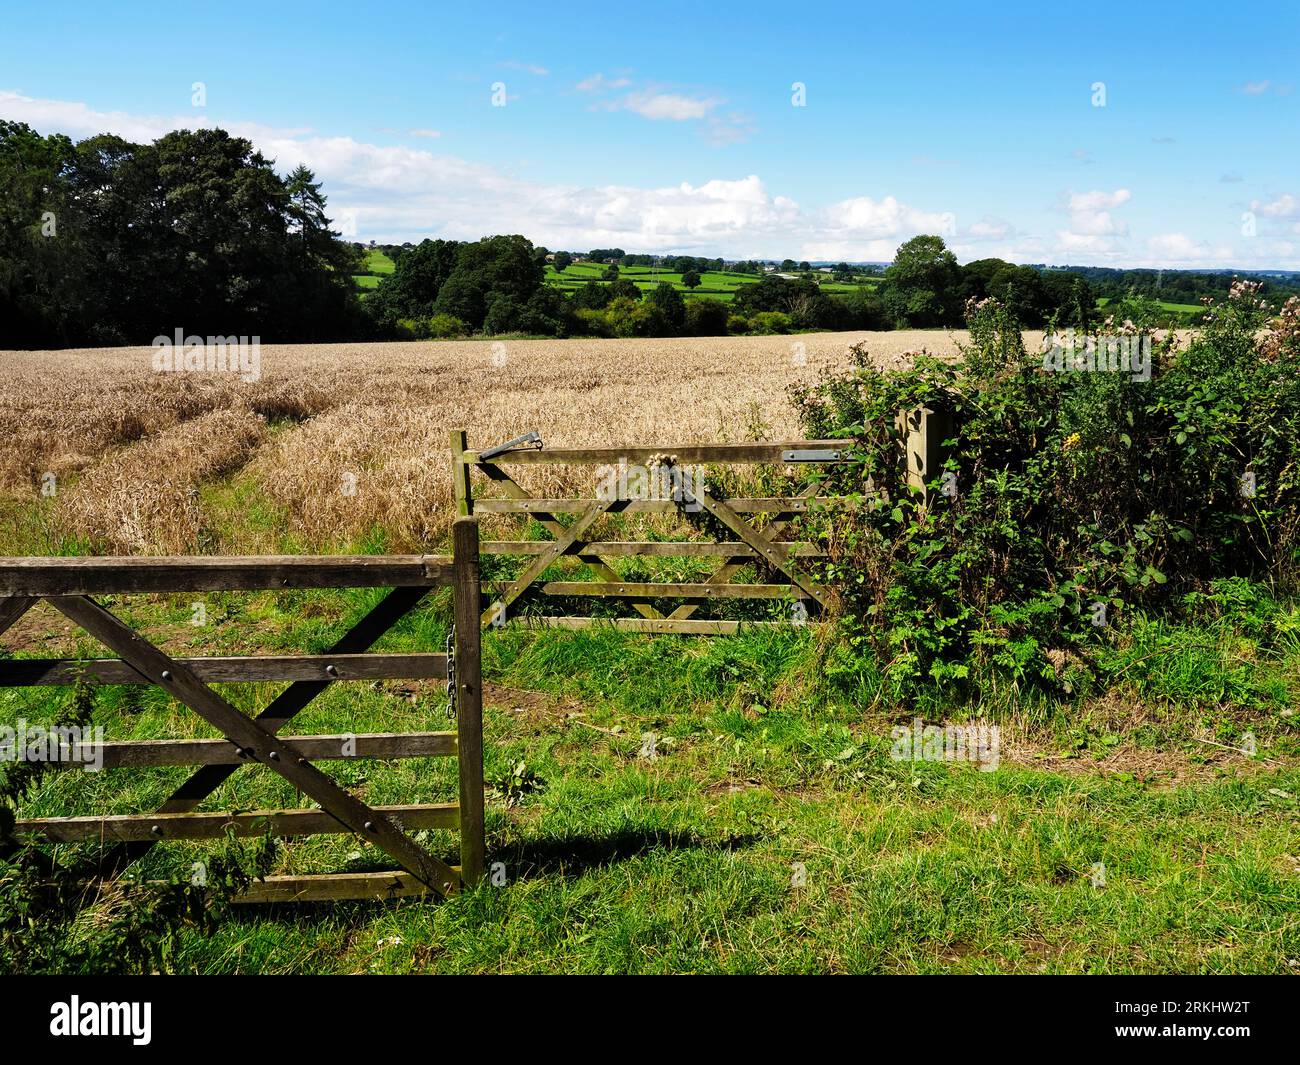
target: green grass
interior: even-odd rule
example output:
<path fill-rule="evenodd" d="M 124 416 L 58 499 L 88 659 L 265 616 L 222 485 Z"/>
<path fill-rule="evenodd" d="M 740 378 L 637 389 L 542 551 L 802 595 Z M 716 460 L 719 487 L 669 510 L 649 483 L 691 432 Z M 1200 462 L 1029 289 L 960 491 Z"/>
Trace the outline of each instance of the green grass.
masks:
<path fill-rule="evenodd" d="M 396 264 L 383 251 L 376 249 L 369 249 L 366 253 L 365 267 L 366 273 L 353 275 L 353 281 L 359 289 L 368 291 L 377 288 L 383 276 L 393 273 Z"/>
<path fill-rule="evenodd" d="M 900 763 L 889 758 L 889 728 L 911 715 L 871 708 L 870 684 L 852 692 L 826 687 L 820 647 L 812 632 L 756 630 L 729 639 L 651 638 L 612 632 L 486 632 L 485 778 L 499 782 L 522 760 L 543 784 L 509 808 L 499 793 L 489 796 L 488 851 L 506 879 L 457 898 L 241 911 L 212 937 L 188 937 L 175 961 L 178 969 L 206 972 L 1282 972 L 1300 952 L 1295 701 L 1300 610 L 1266 607 L 1244 601 L 1241 610 L 1190 626 L 1138 626 L 1118 644 L 1113 665 L 1156 662 L 1099 703 L 980 707 L 1019 737 L 1020 751 L 991 773 L 957 763 Z M 179 654 L 318 651 L 379 597 L 371 590 L 110 599 L 111 608 Z M 438 683 L 336 684 L 294 722 L 295 733 L 442 728 L 444 696 Z M 56 776 L 22 811 L 30 815 L 149 810 L 186 776 L 182 768 Z M 454 763 L 447 758 L 324 764 L 333 777 L 372 803 L 443 802 L 455 797 Z M 102 688 L 95 713 L 111 739 L 212 734 L 197 718 L 152 689 Z M 284 844 L 280 872 L 391 867 L 383 854 L 345 835 Z M 298 806 L 298 796 L 277 776 L 253 768 L 236 774 L 207 809 Z M 411 615 L 380 646 L 391 651 L 439 648 L 447 628 L 447 603 L 440 597 Z M 0 690 L 0 719 L 48 720 L 66 690 Z M 185 875 L 204 848 L 194 843 L 156 847 L 140 869 L 147 876 Z M 1251 729 L 1262 759 L 1226 755 L 1190 735 L 1206 725 L 1227 744 Z M 274 685 L 229 685 L 220 689 L 250 714 L 274 696 Z M 1207 687 L 1207 678 L 1246 655 L 1251 675 Z M 424 838 L 440 858 L 455 859 L 455 836 L 435 831 Z M 207 601 L 208 626 L 190 626 L 193 600 Z M 77 653 L 100 653 L 84 638 Z"/>
<path fill-rule="evenodd" d="M 1160 308 L 1167 311 L 1188 314 L 1201 314 L 1205 309 L 1202 305 L 1196 304 L 1177 303 L 1165 301 L 1155 301 Z M 1110 301 L 1110 297 L 1100 297 L 1097 302 L 1098 308 L 1104 308 Z"/>
<path fill-rule="evenodd" d="M 453 899 L 241 910 L 214 935 L 185 937 L 174 967 L 191 972 L 1292 972 L 1300 952 L 1300 653 L 1300 606 L 1245 580 L 1226 580 L 1185 601 L 1182 619 L 1125 618 L 1095 662 L 1094 693 L 1067 701 L 1006 689 L 974 707 L 934 698 L 928 720 L 990 720 L 1003 728 L 1002 763 L 991 773 L 963 763 L 894 761 L 889 732 L 919 710 L 885 705 L 879 675 L 846 668 L 844 648 L 806 629 L 750 630 L 732 638 L 648 637 L 611 631 L 485 631 L 484 650 L 488 856 L 505 878 Z M 320 652 L 379 600 L 381 590 L 287 590 L 278 593 L 103 597 L 106 606 L 175 655 Z M 440 682 L 335 684 L 294 721 L 290 734 L 408 731 L 447 728 Z M 19 811 L 25 817 L 152 810 L 188 776 L 183 767 L 52 775 Z M 451 801 L 457 793 L 453 760 L 322 762 L 324 771 L 372 804 Z M 111 740 L 215 735 L 212 729 L 154 688 L 98 688 L 95 716 Z M 203 487 L 205 511 L 228 516 L 210 531 L 213 544 L 299 552 L 255 482 L 239 477 Z M 277 873 L 392 868 L 391 860 L 371 846 L 343 834 L 282 843 Z M 203 807 L 210 810 L 302 806 L 301 797 L 279 777 L 253 766 L 236 773 Z M 105 651 L 85 635 L 68 642 L 58 616 L 41 604 L 14 629 L 24 656 L 102 657 Z M 448 628 L 448 598 L 441 592 L 403 620 L 376 650 L 441 650 Z M 51 722 L 70 689 L 0 687 L 0 723 Z M 3 513 L 7 554 L 41 554 L 51 549 L 38 507 Z M 144 877 L 187 877 L 206 845 L 168 842 L 139 864 Z M 690 578 L 695 561 L 617 559 L 627 578 L 649 564 L 648 579 Z M 218 686 L 239 709 L 254 714 L 276 695 L 277 684 Z M 507 806 L 504 783 L 520 761 L 542 785 Z M 438 830 L 421 837 L 442 860 L 457 860 L 456 835 Z M 338 552 L 383 550 L 382 529 Z M 502 577 L 495 556 L 484 556 L 487 583 Z M 194 601 L 205 602 L 207 625 L 192 626 Z"/>

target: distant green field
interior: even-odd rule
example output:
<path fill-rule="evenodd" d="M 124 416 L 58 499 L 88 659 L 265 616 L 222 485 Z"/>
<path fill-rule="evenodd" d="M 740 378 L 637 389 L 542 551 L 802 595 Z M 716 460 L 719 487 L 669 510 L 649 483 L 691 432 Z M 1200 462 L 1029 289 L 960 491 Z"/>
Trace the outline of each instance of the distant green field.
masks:
<path fill-rule="evenodd" d="M 646 293 L 662 282 L 670 283 L 685 295 L 714 298 L 726 302 L 732 299 L 738 289 L 759 281 L 759 275 L 711 271 L 701 273 L 701 284 L 692 291 L 682 284 L 682 274 L 648 266 L 619 267 L 619 277 L 633 282 Z M 592 280 L 600 280 L 607 266 L 599 263 L 572 263 L 562 274 L 548 264 L 545 281 L 564 290 L 574 290 Z M 828 280 L 821 283 L 822 290 L 829 293 L 846 294 L 861 288 L 874 289 L 876 282 L 868 282 L 862 285 L 832 282 Z"/>
<path fill-rule="evenodd" d="M 729 302 L 740 288 L 758 282 L 759 275 L 709 271 L 701 274 L 701 284 L 692 291 L 682 284 L 682 274 L 648 266 L 620 267 L 619 276 L 635 283 L 646 294 L 661 282 L 668 282 L 688 297 L 707 297 Z M 572 263 L 562 274 L 549 264 L 546 268 L 545 282 L 566 291 L 572 291 L 593 280 L 600 280 L 607 267 L 601 263 Z M 396 264 L 380 250 L 372 250 L 367 253 L 366 273 L 352 276 L 355 283 L 363 292 L 377 288 L 383 276 L 393 273 Z M 826 280 L 821 283 L 822 291 L 833 294 L 849 294 L 861 288 L 872 289 L 879 283 L 873 280 L 860 284 L 842 283 Z"/>
<path fill-rule="evenodd" d="M 395 264 L 384 252 L 377 250 L 368 250 L 366 258 L 366 264 L 367 274 L 352 275 L 355 284 L 360 289 L 368 291 L 377 288 L 383 275 L 391 274 L 395 268 Z"/>
<path fill-rule="evenodd" d="M 1203 306 L 1196 304 L 1175 303 L 1164 301 L 1156 301 L 1161 308 L 1170 312 L 1183 313 L 1199 313 L 1205 310 Z M 1098 299 L 1097 306 L 1100 308 L 1104 307 L 1110 301 L 1109 297 L 1103 297 Z"/>

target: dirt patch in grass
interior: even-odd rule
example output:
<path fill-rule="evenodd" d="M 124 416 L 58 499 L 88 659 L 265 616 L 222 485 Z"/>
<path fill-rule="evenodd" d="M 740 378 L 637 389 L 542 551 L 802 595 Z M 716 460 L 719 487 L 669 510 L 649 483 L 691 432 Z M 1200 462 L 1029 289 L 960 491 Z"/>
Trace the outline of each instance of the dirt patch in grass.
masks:
<path fill-rule="evenodd" d="M 1059 745 L 1035 741 L 1031 738 L 1017 737 L 1009 745 L 1004 742 L 1001 757 L 1002 763 L 1069 775 L 1107 776 L 1123 774 L 1146 786 L 1170 788 L 1217 779 L 1225 775 L 1251 776 L 1283 764 L 1274 759 L 1253 758 L 1243 753 L 1206 744 L 1196 744 L 1196 749 L 1179 746 L 1161 749 L 1131 746 L 1117 746 L 1100 756 L 1089 751 L 1073 752 L 1060 750 Z"/>
<path fill-rule="evenodd" d="M 579 702 L 546 693 L 512 687 L 492 682 L 484 681 L 484 707 L 530 723 L 550 725 L 561 725 L 568 720 L 582 717 L 587 712 Z"/>
<path fill-rule="evenodd" d="M 42 600 L 31 608 L 0 636 L 0 648 L 13 653 L 40 653 L 52 656 L 62 656 L 71 651 L 81 630 L 72 622 Z"/>

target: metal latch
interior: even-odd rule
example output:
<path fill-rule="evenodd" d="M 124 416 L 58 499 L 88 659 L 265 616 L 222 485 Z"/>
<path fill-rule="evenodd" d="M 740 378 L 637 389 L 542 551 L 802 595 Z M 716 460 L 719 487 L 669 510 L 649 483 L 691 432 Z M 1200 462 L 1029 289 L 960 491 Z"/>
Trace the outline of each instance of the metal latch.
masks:
<path fill-rule="evenodd" d="M 519 446 L 529 445 L 539 450 L 544 446 L 539 431 L 532 431 L 495 446 L 479 452 L 478 457 L 480 461 L 488 459 Z"/>
<path fill-rule="evenodd" d="M 446 639 L 445 647 L 446 655 L 446 694 L 447 698 L 446 709 L 446 716 L 450 719 L 454 719 L 457 715 L 456 698 L 457 700 L 455 665 L 455 629 L 454 624 Z"/>
<path fill-rule="evenodd" d="M 791 449 L 781 451 L 781 458 L 783 462 L 837 462 L 841 460 L 841 452 L 837 450 L 825 449 Z"/>

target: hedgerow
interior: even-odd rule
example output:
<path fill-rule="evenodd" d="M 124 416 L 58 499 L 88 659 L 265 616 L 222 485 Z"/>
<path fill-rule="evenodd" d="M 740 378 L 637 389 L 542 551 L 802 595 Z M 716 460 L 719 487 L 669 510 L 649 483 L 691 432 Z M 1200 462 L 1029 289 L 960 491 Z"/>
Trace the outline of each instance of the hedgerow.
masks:
<path fill-rule="evenodd" d="M 1218 578 L 1245 576 L 1292 587 L 1296 554 L 1300 465 L 1300 301 L 1292 298 L 1277 316 L 1255 283 L 1236 282 L 1227 301 L 1209 308 L 1206 327 L 1188 342 L 1147 331 L 1142 323 L 1106 321 L 1091 338 L 1097 351 L 1120 346 L 1150 353 L 1149 372 L 1080 368 L 1082 360 L 1026 350 L 1018 321 L 993 299 L 967 306 L 971 339 L 953 363 L 919 354 L 910 366 L 875 367 L 863 347 L 854 348 L 854 367 L 793 393 L 809 438 L 852 437 L 851 461 L 824 475 L 846 502 L 814 513 L 807 522 L 828 550 L 820 576 L 839 592 L 852 661 L 884 673 L 891 696 L 904 700 L 925 691 L 971 696 L 1005 683 L 1077 691 L 1095 679 L 1089 652 L 1133 612 L 1170 610 Z M 950 458 L 924 491 L 906 484 L 896 412 L 924 406 L 952 414 Z"/>

